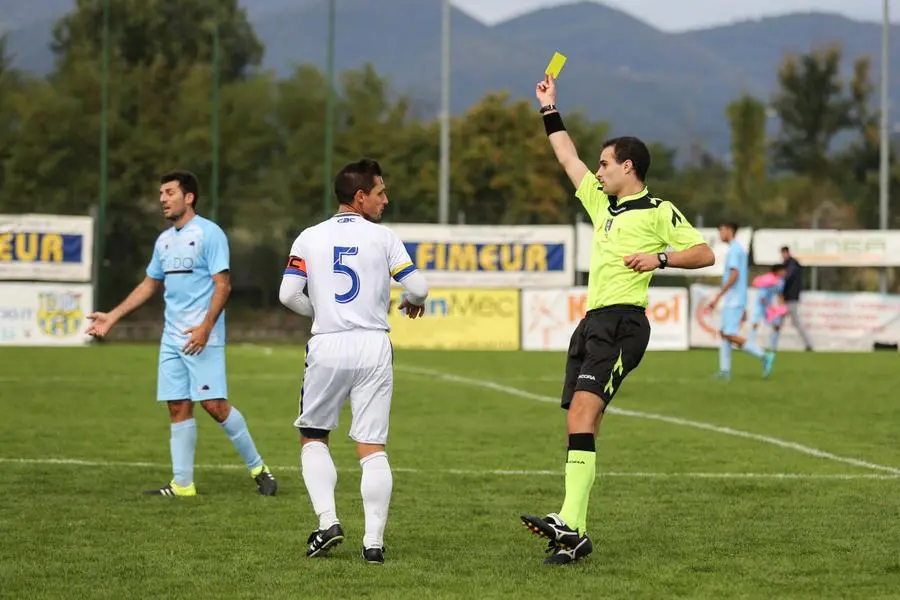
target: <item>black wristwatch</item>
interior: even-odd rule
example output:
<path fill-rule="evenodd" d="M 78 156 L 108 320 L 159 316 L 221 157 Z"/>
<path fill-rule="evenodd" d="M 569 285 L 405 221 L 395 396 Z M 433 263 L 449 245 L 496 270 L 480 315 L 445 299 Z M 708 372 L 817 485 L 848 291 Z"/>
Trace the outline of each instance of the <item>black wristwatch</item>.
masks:
<path fill-rule="evenodd" d="M 660 264 L 659 269 L 663 269 L 667 267 L 668 261 L 668 257 L 667 253 L 663 252 L 657 254 L 657 257 L 660 262 Z"/>
<path fill-rule="evenodd" d="M 557 106 L 554 104 L 550 104 L 541 107 L 539 112 L 543 115 L 544 114 L 548 112 L 553 110 L 557 110 Z"/>

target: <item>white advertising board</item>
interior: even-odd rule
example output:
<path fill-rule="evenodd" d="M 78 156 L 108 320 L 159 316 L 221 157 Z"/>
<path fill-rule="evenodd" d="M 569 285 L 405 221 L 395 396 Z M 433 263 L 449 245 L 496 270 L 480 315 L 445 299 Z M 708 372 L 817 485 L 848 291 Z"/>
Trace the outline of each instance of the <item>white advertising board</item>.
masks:
<path fill-rule="evenodd" d="M 585 314 L 587 303 L 587 287 L 573 287 L 559 289 L 537 290 L 524 290 L 522 296 L 522 349 L 527 350 L 567 350 L 572 333 Z M 651 327 L 649 350 L 684 350 L 688 349 L 688 321 L 689 315 L 688 292 L 685 288 L 667 287 L 651 287 L 649 291 L 649 301 L 647 312 Z"/>
<path fill-rule="evenodd" d="M 92 276 L 93 240 L 94 225 L 92 217 L 31 214 L 18 215 L 0 215 L 0 280 L 67 281 L 89 282 Z"/>
<path fill-rule="evenodd" d="M 574 231 L 571 226 L 484 226 L 405 224 L 387 224 L 403 241 L 412 260 L 431 285 L 437 287 L 477 287 L 486 288 L 567 286 L 574 282 L 575 267 Z"/>
<path fill-rule="evenodd" d="M 88 343 L 91 338 L 83 333 L 87 327 L 86 317 L 93 311 L 93 292 L 90 284 L 27 283 L 0 283 L 0 345 L 15 346 L 70 346 Z"/>
<path fill-rule="evenodd" d="M 900 296 L 888 296 L 871 293 L 804 292 L 799 306 L 800 318 L 816 350 L 829 351 L 872 351 L 875 342 L 900 343 Z M 705 308 L 718 289 L 713 286 L 691 285 L 691 296 L 690 341 L 692 347 L 719 347 L 718 329 L 720 322 L 719 310 L 708 313 Z M 800 350 L 804 348 L 801 338 L 790 318 L 786 317 L 779 343 L 779 349 Z M 771 328 L 764 324 L 759 331 L 761 345 L 767 346 Z M 751 317 L 752 303 L 755 298 L 755 292 L 752 288 L 748 293 L 747 318 Z M 741 333 L 746 336 L 750 330 L 749 322 L 745 322 Z"/>
<path fill-rule="evenodd" d="M 805 266 L 850 266 L 861 267 L 900 266 L 900 231 L 857 230 L 853 231 L 821 230 L 762 229 L 756 232 L 753 239 L 753 259 L 756 264 L 769 265 L 783 262 L 780 248 L 787 246 L 795 258 Z"/>

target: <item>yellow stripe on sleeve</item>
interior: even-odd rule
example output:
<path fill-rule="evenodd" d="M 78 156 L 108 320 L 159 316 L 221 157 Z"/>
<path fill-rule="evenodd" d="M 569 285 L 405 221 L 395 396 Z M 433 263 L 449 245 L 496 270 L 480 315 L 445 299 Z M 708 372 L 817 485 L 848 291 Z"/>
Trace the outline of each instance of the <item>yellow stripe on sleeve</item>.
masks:
<path fill-rule="evenodd" d="M 403 264 L 402 264 L 397 267 L 391 271 L 391 277 L 394 277 L 399 273 L 405 269 L 406 269 L 414 264 L 412 262 L 408 262 Z"/>

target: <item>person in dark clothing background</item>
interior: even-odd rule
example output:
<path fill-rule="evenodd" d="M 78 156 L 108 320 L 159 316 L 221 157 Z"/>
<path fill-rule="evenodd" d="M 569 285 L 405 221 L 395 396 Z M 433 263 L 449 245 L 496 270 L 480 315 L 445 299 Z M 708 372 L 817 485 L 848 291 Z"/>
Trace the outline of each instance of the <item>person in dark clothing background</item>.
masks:
<path fill-rule="evenodd" d="M 784 286 L 783 296 L 788 308 L 788 313 L 793 324 L 800 335 L 807 352 L 813 348 L 809 337 L 799 317 L 799 306 L 800 296 L 803 286 L 803 274 L 802 265 L 791 255 L 789 247 L 783 246 L 781 251 L 786 271 Z"/>

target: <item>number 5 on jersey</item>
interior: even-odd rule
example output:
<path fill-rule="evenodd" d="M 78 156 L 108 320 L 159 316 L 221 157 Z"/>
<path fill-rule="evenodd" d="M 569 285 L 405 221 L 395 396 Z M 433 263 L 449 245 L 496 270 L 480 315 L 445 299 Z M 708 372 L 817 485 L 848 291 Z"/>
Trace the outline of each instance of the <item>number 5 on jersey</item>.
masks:
<path fill-rule="evenodd" d="M 360 284 L 359 277 L 355 270 L 342 262 L 345 256 L 354 256 L 358 254 L 358 247 L 334 247 L 334 258 L 333 269 L 334 273 L 346 275 L 350 278 L 350 286 L 348 292 L 341 294 L 335 294 L 335 299 L 337 303 L 344 304 L 349 303 L 355 299 L 359 293 L 360 289 Z"/>

